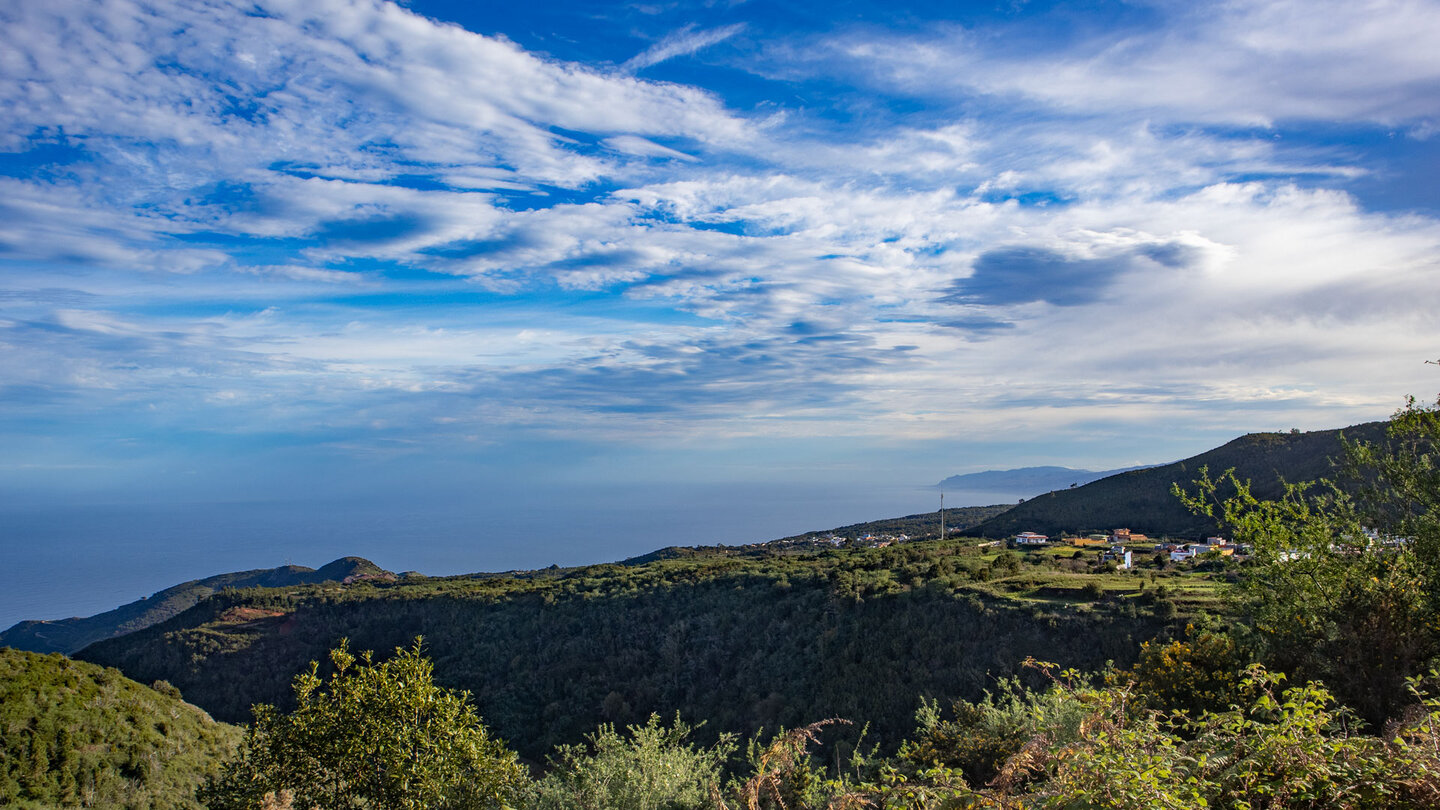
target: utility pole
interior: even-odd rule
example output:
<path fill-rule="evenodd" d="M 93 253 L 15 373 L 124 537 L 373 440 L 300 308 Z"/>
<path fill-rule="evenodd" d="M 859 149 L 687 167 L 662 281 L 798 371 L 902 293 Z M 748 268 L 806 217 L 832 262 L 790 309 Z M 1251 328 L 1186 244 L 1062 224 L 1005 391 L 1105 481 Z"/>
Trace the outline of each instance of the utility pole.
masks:
<path fill-rule="evenodd" d="M 940 539 L 945 540 L 945 526 L 944 503 L 943 489 L 940 494 Z"/>

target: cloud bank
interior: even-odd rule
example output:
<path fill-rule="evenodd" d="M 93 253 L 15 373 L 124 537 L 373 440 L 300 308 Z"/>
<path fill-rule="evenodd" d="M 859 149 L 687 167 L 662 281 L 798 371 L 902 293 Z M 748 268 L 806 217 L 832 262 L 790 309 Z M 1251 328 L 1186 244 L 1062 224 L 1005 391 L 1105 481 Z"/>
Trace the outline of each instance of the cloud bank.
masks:
<path fill-rule="evenodd" d="M 1384 416 L 1404 393 L 1433 385 L 1420 361 L 1433 356 L 1440 227 L 1433 212 L 1371 205 L 1348 185 L 1374 177 L 1388 138 L 1428 145 L 1440 86 L 1440 13 L 1434 3 L 1157 5 L 1120 24 L 1096 19 L 1061 36 L 1047 16 L 925 21 L 903 30 L 836 21 L 810 28 L 740 5 L 700 24 L 656 15 L 639 54 L 621 64 L 575 61 L 383 1 L 142 3 L 108 0 L 14 5 L 0 10 L 0 268 L 0 430 L 22 470 L 44 463 L 133 465 L 233 448 L 303 447 L 335 456 L 469 452 L 503 467 L 540 442 L 676 454 L 739 446 L 785 464 L 956 472 L 953 452 L 1028 439 L 1025 461 L 1116 466 L 1141 460 L 1102 447 L 1105 436 L 1147 436 L 1177 456 L 1233 432 L 1270 427 L 1326 427 Z M 994 456 L 968 466 L 1003 466 L 1017 459 Z"/>

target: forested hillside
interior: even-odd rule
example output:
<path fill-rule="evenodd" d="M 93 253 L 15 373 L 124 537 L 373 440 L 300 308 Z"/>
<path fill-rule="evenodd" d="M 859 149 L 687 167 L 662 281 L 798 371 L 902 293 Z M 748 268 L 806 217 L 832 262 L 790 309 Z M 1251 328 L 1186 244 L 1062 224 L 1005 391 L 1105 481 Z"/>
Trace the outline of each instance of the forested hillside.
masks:
<path fill-rule="evenodd" d="M 224 588 L 275 587 L 332 581 L 338 582 L 357 577 L 393 577 L 366 559 L 347 556 L 317 569 L 290 565 L 275 568 L 227 573 L 187 582 L 162 590 L 150 596 L 94 616 L 48 621 L 22 621 L 0 634 L 0 645 L 42 653 L 54 652 L 73 653 L 93 642 L 142 629 L 174 616 Z"/>
<path fill-rule="evenodd" d="M 829 715 L 866 719 L 876 740 L 894 742 L 910 731 L 920 696 L 978 697 L 1032 654 L 1086 669 L 1134 659 L 1140 643 L 1164 627 L 1149 608 L 1157 589 L 1140 573 L 1108 575 L 1086 590 L 1091 577 L 1020 562 L 1021 556 L 960 541 L 934 541 L 881 549 L 752 555 L 701 553 L 634 566 L 607 565 L 502 578 L 410 579 L 400 582 L 226 592 L 156 627 L 93 645 L 79 655 L 145 679 L 166 678 L 219 718 L 246 722 L 252 702 L 286 703 L 292 675 L 346 636 L 357 649 L 390 650 L 423 635 L 439 684 L 470 690 L 488 724 L 527 757 L 540 759 L 554 744 L 575 742 L 599 723 L 642 720 L 652 712 L 705 719 L 704 735 L 800 725 Z"/>
<path fill-rule="evenodd" d="M 1215 520 L 1191 512 L 1172 494 L 1172 485 L 1189 488 L 1205 466 L 1215 475 L 1233 467 L 1240 478 L 1252 480 L 1256 497 L 1277 498 L 1283 493 L 1283 483 L 1308 481 L 1332 475 L 1332 460 L 1342 455 L 1341 435 L 1350 440 L 1375 441 L 1384 434 L 1385 422 L 1372 422 L 1337 430 L 1290 433 L 1257 433 L 1245 435 L 1213 450 L 1168 465 L 1125 472 L 1072 489 L 1059 490 L 1030 499 L 974 528 L 974 533 L 987 537 L 1007 537 L 1026 530 L 1051 535 L 1109 530 L 1124 527 L 1153 536 L 1196 539 L 1221 530 Z"/>
<path fill-rule="evenodd" d="M 213 721 L 206 713 L 182 701 L 174 688 L 161 683 L 156 690 L 132 681 L 116 671 L 62 657 L 0 648 L 0 806 L 26 808 L 77 806 L 116 808 L 198 808 L 193 791 L 206 774 L 216 773 L 240 741 L 240 729 Z"/>

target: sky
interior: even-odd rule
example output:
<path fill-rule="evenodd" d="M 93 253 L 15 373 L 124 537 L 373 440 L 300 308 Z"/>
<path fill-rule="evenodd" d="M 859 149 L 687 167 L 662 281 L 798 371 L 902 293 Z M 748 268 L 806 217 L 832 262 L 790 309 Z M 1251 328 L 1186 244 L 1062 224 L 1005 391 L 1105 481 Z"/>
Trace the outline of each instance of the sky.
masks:
<path fill-rule="evenodd" d="M 1430 0 L 1222 2 L 728 2 L 546 3 L 340 0 L 54 0 L 0 5 L 0 505 L 405 496 L 457 499 L 486 486 L 927 483 L 958 473 L 1050 463 L 1094 469 L 1173 461 L 1255 430 L 1324 429 L 1387 417 L 1410 393 L 1429 400 L 1440 387 L 1440 266 L 1440 4 Z"/>

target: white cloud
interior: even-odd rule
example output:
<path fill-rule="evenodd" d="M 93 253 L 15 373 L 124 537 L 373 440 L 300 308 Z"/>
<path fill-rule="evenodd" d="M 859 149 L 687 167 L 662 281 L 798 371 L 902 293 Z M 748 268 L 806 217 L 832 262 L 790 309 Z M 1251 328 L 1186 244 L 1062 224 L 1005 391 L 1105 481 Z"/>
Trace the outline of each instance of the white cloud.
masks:
<path fill-rule="evenodd" d="M 1431 0 L 1238 0 L 1224 3 L 1155 4 L 1151 8 L 1165 23 L 1142 31 L 1121 27 L 1065 44 L 1042 39 L 1021 50 L 1011 40 L 1004 51 L 973 31 L 955 29 L 920 41 L 869 32 L 848 34 L 827 43 L 839 67 L 868 73 L 880 81 L 922 96 L 950 93 L 1016 94 L 1081 115 L 1152 116 L 1174 121 L 1266 126 L 1281 120 L 1365 122 L 1426 128 L 1433 126 L 1440 89 L 1440 6 Z"/>
<path fill-rule="evenodd" d="M 631 135 L 621 135 L 604 140 L 605 145 L 627 154 L 650 157 L 663 157 L 687 161 L 696 161 L 695 157 L 686 153 L 663 146 L 647 139 Z"/>
<path fill-rule="evenodd" d="M 217 175 L 264 184 L 278 162 L 332 178 L 383 180 L 403 170 L 396 161 L 418 169 L 475 180 L 489 176 L 497 187 L 580 186 L 618 169 L 611 159 L 552 132 L 552 127 L 621 138 L 622 146 L 657 136 L 720 144 L 742 137 L 747 127 L 701 90 L 614 76 L 537 58 L 512 43 L 433 23 L 391 4 L 374 2 L 291 3 L 275 0 L 256 15 L 226 3 L 140 6 L 123 2 L 22 5 L 3 11 L 8 67 L 0 88 L 9 109 L 2 137 L 15 150 L 36 131 L 62 128 L 73 142 L 106 158 L 108 172 L 131 171 L 127 192 L 166 197 L 166 188 L 189 192 Z"/>
<path fill-rule="evenodd" d="M 637 71 L 674 58 L 692 54 L 730 38 L 746 28 L 745 23 L 736 23 L 718 28 L 706 30 L 696 30 L 692 25 L 669 35 L 626 62 L 623 67 L 630 71 Z"/>

